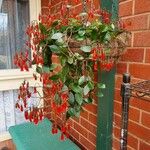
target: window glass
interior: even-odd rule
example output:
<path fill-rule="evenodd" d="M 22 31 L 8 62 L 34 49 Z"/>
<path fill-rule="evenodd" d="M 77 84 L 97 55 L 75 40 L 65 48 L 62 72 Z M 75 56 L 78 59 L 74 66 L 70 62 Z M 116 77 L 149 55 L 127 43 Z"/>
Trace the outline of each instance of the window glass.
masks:
<path fill-rule="evenodd" d="M 21 50 L 21 48 L 24 48 L 25 50 L 25 43 L 27 39 L 26 35 L 25 34 L 25 30 L 30 21 L 29 16 L 29 0 L 0 0 L 0 69 L 10 69 L 14 68 L 13 61 L 13 57 L 16 51 Z"/>

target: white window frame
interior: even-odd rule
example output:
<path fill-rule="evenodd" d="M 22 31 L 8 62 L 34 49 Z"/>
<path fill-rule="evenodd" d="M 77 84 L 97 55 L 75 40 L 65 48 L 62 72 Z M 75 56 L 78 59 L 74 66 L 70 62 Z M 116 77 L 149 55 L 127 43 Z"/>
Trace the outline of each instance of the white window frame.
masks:
<path fill-rule="evenodd" d="M 21 72 L 20 69 L 10 69 L 0 70 L 0 91 L 10 90 L 17 89 L 18 89 L 20 84 L 24 79 L 28 80 L 31 84 L 32 86 L 33 80 L 33 68 L 31 68 L 30 67 L 29 72 Z M 41 0 L 29 0 L 30 19 L 30 23 L 31 22 L 38 19 L 39 14 L 41 11 Z M 7 132 L 0 134 L 0 142 L 11 139 L 11 137 L 9 133 Z"/>

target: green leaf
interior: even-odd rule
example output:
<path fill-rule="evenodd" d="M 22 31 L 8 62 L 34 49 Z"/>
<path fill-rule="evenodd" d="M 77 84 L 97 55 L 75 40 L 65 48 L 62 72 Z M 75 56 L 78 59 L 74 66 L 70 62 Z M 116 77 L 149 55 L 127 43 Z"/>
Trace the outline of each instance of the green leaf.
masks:
<path fill-rule="evenodd" d="M 82 94 L 80 93 L 76 93 L 75 96 L 76 102 L 80 105 L 82 105 L 83 101 Z"/>
<path fill-rule="evenodd" d="M 83 56 L 78 53 L 75 53 L 74 56 L 79 60 L 83 60 L 84 59 Z"/>
<path fill-rule="evenodd" d="M 104 32 L 108 32 L 109 31 L 109 27 L 108 26 L 103 24 L 102 26 L 101 24 L 101 31 Z"/>
<path fill-rule="evenodd" d="M 49 46 L 51 51 L 55 53 L 60 53 L 59 47 L 56 45 L 51 45 Z"/>
<path fill-rule="evenodd" d="M 62 88 L 61 92 L 65 92 L 68 91 L 68 88 L 65 84 Z"/>
<path fill-rule="evenodd" d="M 78 32 L 79 36 L 84 36 L 86 32 L 84 31 L 86 30 L 79 30 Z"/>
<path fill-rule="evenodd" d="M 92 82 L 88 82 L 88 84 L 87 84 L 91 91 L 92 90 L 94 89 L 94 83 Z"/>
<path fill-rule="evenodd" d="M 90 89 L 88 86 L 89 85 L 86 85 L 83 90 L 85 96 L 86 95 L 89 93 Z"/>
<path fill-rule="evenodd" d="M 56 67 L 57 69 L 58 64 L 51 64 L 51 66 L 49 68 L 50 71 L 53 71 Z"/>
<path fill-rule="evenodd" d="M 79 80 L 78 79 L 78 84 L 81 85 L 86 81 L 86 77 L 85 76 L 81 76 Z"/>
<path fill-rule="evenodd" d="M 73 58 L 69 57 L 68 59 L 68 63 L 71 64 L 73 64 Z"/>
<path fill-rule="evenodd" d="M 69 108 L 68 111 L 69 116 L 75 116 L 76 111 L 75 110 L 74 108 Z"/>
<path fill-rule="evenodd" d="M 84 102 L 88 103 L 88 104 L 93 102 L 93 99 L 89 97 L 90 98 L 84 98 Z"/>
<path fill-rule="evenodd" d="M 64 42 L 62 38 L 58 38 L 57 40 L 57 44 L 61 46 L 65 43 Z"/>
<path fill-rule="evenodd" d="M 69 94 L 69 104 L 74 104 L 75 98 L 73 93 L 71 91 Z"/>
<path fill-rule="evenodd" d="M 58 104 L 62 103 L 61 102 L 61 100 L 58 94 L 56 93 L 54 97 L 54 101 Z"/>
<path fill-rule="evenodd" d="M 58 25 L 59 23 L 59 21 L 57 20 L 53 22 L 51 26 L 52 27 L 54 27 Z"/>
<path fill-rule="evenodd" d="M 106 87 L 106 85 L 102 83 L 99 83 L 97 84 L 98 88 L 103 89 L 107 88 Z"/>
<path fill-rule="evenodd" d="M 43 66 L 42 69 L 44 73 L 49 73 L 50 71 L 50 67 L 48 66 Z"/>
<path fill-rule="evenodd" d="M 64 82 L 66 81 L 66 77 L 69 72 L 69 65 L 68 67 L 67 65 L 63 67 L 60 75 L 61 80 Z"/>
<path fill-rule="evenodd" d="M 62 66 L 64 66 L 67 60 L 68 59 L 64 56 L 60 56 L 60 61 Z"/>
<path fill-rule="evenodd" d="M 47 34 L 47 30 L 45 26 L 41 23 L 39 23 L 39 27 L 42 34 Z"/>
<path fill-rule="evenodd" d="M 80 111 L 76 111 L 75 114 L 76 117 L 80 117 Z"/>
<path fill-rule="evenodd" d="M 90 91 L 94 89 L 94 86 L 92 82 L 88 82 L 88 84 L 84 87 L 83 91 L 85 96 L 86 95 L 90 92 Z"/>
<path fill-rule="evenodd" d="M 59 79 L 59 75 L 57 74 L 58 75 L 54 75 L 49 78 L 50 80 L 57 81 Z"/>
<path fill-rule="evenodd" d="M 106 41 L 110 41 L 111 39 L 111 34 L 108 32 L 107 32 L 104 37 L 105 42 Z"/>
<path fill-rule="evenodd" d="M 91 46 L 82 46 L 80 49 L 85 52 L 91 52 L 92 48 Z"/>
<path fill-rule="evenodd" d="M 102 92 L 98 92 L 97 96 L 99 97 L 99 98 L 104 96 Z"/>
<path fill-rule="evenodd" d="M 36 72 L 40 74 L 42 73 L 42 68 L 38 66 L 36 66 Z"/>
<path fill-rule="evenodd" d="M 111 27 L 114 31 L 115 27 L 115 26 L 112 22 Z"/>
<path fill-rule="evenodd" d="M 81 93 L 82 92 L 82 88 L 77 84 L 73 83 L 75 84 L 71 84 L 70 87 L 75 93 Z"/>
<path fill-rule="evenodd" d="M 97 30 L 92 30 L 91 35 L 91 39 L 96 41 L 98 37 L 98 33 Z"/>
<path fill-rule="evenodd" d="M 62 38 L 63 36 L 63 34 L 59 32 L 60 33 L 56 33 L 52 35 L 51 39 L 53 39 L 57 40 Z"/>
<path fill-rule="evenodd" d="M 77 41 L 81 41 L 85 40 L 85 36 L 82 36 L 76 35 L 75 38 Z"/>

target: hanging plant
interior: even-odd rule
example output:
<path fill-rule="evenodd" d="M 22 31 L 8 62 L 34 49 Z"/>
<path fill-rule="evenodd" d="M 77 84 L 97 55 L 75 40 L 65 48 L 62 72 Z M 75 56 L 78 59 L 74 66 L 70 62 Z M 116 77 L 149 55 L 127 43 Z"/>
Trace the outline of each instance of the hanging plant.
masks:
<path fill-rule="evenodd" d="M 33 56 L 33 60 L 30 60 L 28 52 L 15 53 L 14 62 L 22 71 L 28 70 L 28 68 L 35 64 L 36 70 L 33 76 L 35 80 L 38 80 L 42 83 L 43 95 L 42 97 L 35 86 L 32 92 L 30 91 L 28 82 L 24 81 L 19 90 L 18 100 L 15 107 L 18 108 L 23 112 L 24 110 L 25 118 L 36 124 L 44 118 L 44 114 L 48 111 L 51 112 L 51 119 L 53 123 L 52 132 L 54 134 L 58 132 L 57 130 L 58 126 L 60 127 L 62 132 L 61 139 L 64 140 L 64 135 L 68 138 L 70 125 L 66 121 L 71 117 L 79 117 L 84 105 L 92 103 L 94 94 L 97 88 L 100 89 L 108 88 L 102 83 L 98 83 L 94 74 L 99 70 L 104 71 L 110 71 L 115 65 L 119 57 L 123 54 L 124 50 L 127 45 L 128 33 L 124 28 L 124 24 L 117 22 L 111 22 L 111 14 L 103 10 L 95 10 L 94 5 L 91 4 L 88 12 L 85 6 L 89 1 L 83 1 L 83 12 L 76 14 L 72 5 L 68 4 L 67 1 L 62 3 L 59 13 L 52 15 L 50 12 L 51 6 L 49 5 L 49 15 L 39 15 L 39 20 L 34 22 L 27 28 L 26 32 L 30 40 L 26 44 L 32 52 Z M 32 94 L 36 94 L 40 100 L 44 100 L 44 106 L 40 107 L 38 103 L 30 105 L 28 99 L 34 95 Z M 54 64 L 52 57 L 54 54 L 59 60 L 60 64 Z M 100 97 L 104 95 L 100 92 L 96 95 Z M 57 71 L 59 66 L 59 71 Z"/>

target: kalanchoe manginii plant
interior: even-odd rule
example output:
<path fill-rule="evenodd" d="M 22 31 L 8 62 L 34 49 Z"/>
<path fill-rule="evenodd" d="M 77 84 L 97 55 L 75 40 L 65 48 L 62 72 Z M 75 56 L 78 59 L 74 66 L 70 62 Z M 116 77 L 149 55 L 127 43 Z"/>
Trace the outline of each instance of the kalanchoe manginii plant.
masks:
<path fill-rule="evenodd" d="M 79 116 L 81 111 L 84 110 L 83 106 L 87 104 L 92 103 L 94 94 L 97 88 L 108 88 L 102 83 L 98 83 L 95 78 L 95 74 L 99 69 L 102 71 L 109 71 L 113 68 L 117 61 L 124 51 L 127 44 L 128 32 L 124 28 L 124 24 L 119 22 L 111 22 L 111 14 L 103 10 L 96 10 L 93 4 L 89 1 L 83 1 L 84 7 L 86 3 L 91 3 L 84 11 L 78 14 L 75 13 L 75 8 L 66 1 L 63 1 L 58 13 L 53 15 L 50 12 L 51 8 L 50 4 L 48 5 L 49 9 L 49 14 L 45 15 L 39 15 L 39 20 L 35 22 L 35 21 L 27 28 L 26 32 L 30 40 L 26 44 L 32 52 L 33 56 L 32 60 L 28 59 L 29 54 L 26 52 L 17 53 L 14 58 L 14 62 L 22 71 L 24 70 L 28 71 L 32 64 L 36 66 L 36 70 L 33 76 L 35 80 L 38 80 L 42 83 L 43 97 L 34 86 L 32 93 L 29 89 L 29 83 L 26 81 L 20 86 L 18 100 L 16 107 L 23 111 L 26 119 L 28 119 L 36 124 L 44 118 L 44 114 L 48 111 L 51 112 L 51 119 L 53 123 L 52 132 L 53 134 L 57 133 L 57 127 L 60 126 L 62 134 L 60 139 L 64 140 L 64 136 L 68 137 L 70 127 L 67 121 L 70 117 Z M 39 98 L 44 100 L 44 106 L 40 107 L 36 104 L 28 106 L 28 100 L 33 94 L 37 94 Z M 53 63 L 52 56 L 54 55 L 58 57 L 60 63 L 58 64 Z M 98 97 L 104 96 L 100 91 L 97 95 Z M 61 122 L 57 120 L 61 117 Z M 79 0 L 74 1 L 78 4 Z M 57 68 L 59 65 L 59 72 Z"/>

